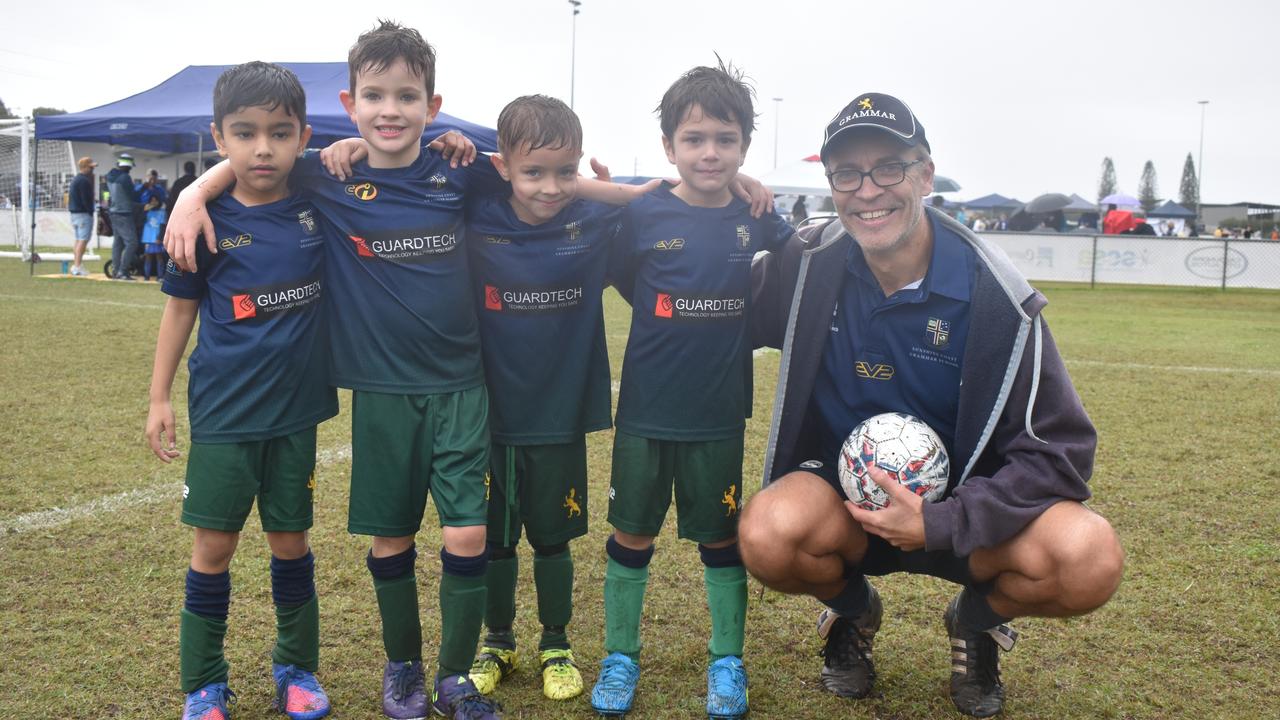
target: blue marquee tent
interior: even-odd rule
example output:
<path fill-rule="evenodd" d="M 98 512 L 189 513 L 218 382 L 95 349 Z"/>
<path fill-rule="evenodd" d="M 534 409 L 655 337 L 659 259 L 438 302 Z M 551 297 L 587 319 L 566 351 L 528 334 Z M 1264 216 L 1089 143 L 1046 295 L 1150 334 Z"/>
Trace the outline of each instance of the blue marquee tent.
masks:
<path fill-rule="evenodd" d="M 76 113 L 36 117 L 36 138 L 104 143 L 169 153 L 210 152 L 215 148 L 209 129 L 212 118 L 212 91 L 218 76 L 232 66 L 189 66 L 155 87 L 112 103 Z M 346 62 L 324 63 L 280 63 L 297 75 L 307 94 L 307 119 L 313 128 L 311 147 L 323 147 L 338 139 L 355 136 L 358 132 L 338 100 L 339 91 L 347 88 L 350 81 Z M 428 138 L 449 129 L 463 131 L 482 152 L 496 152 L 496 134 L 494 130 L 441 113 L 427 131 Z"/>
<path fill-rule="evenodd" d="M 959 204 L 964 207 L 970 209 L 994 210 L 999 209 L 1017 209 L 1023 205 L 1020 201 L 997 194 L 991 194 L 976 199 L 960 203 Z"/>
<path fill-rule="evenodd" d="M 1146 214 L 1150 218 L 1176 218 L 1189 219 L 1196 217 L 1194 212 L 1171 200 L 1166 200 L 1163 204 Z"/>

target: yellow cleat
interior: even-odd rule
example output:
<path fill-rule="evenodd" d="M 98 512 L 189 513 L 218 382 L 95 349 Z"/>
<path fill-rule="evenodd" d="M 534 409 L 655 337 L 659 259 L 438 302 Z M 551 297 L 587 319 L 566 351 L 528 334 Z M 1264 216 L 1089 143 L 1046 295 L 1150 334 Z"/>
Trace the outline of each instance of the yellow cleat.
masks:
<path fill-rule="evenodd" d="M 572 650 L 566 649 L 549 649 L 541 652 L 541 658 L 543 682 L 543 692 L 546 697 L 553 700 L 564 700 L 576 697 L 584 691 L 583 679 L 574 661 Z"/>
<path fill-rule="evenodd" d="M 517 651 L 513 649 L 496 648 L 483 645 L 468 674 L 470 679 L 480 693 L 486 695 L 492 693 L 499 683 L 515 671 L 517 660 Z"/>

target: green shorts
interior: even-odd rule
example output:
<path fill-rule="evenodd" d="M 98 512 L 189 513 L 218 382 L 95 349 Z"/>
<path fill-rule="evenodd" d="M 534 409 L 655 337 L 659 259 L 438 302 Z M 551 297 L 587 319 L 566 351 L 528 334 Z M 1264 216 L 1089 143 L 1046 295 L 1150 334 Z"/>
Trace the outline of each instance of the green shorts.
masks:
<path fill-rule="evenodd" d="M 520 540 L 522 524 L 527 531 L 529 543 L 534 546 L 556 545 L 587 534 L 587 469 L 585 436 L 580 436 L 576 441 L 560 444 L 513 446 L 494 444 L 490 460 L 490 499 L 488 521 L 488 543 L 497 546 L 513 546 Z M 514 493 L 508 490 L 512 487 L 508 469 L 514 469 Z"/>
<path fill-rule="evenodd" d="M 614 441 L 608 520 L 616 528 L 628 533 L 651 536 L 658 535 L 671 502 L 673 485 L 676 500 L 679 537 L 703 543 L 719 542 L 735 535 L 742 489 L 743 434 L 722 440 L 688 442 L 650 439 L 616 431 Z"/>
<path fill-rule="evenodd" d="M 263 531 L 269 532 L 298 532 L 308 530 L 313 524 L 312 504 L 315 485 L 316 427 L 261 441 L 226 443 L 191 443 L 188 458 L 181 518 L 183 522 L 194 527 L 230 532 L 241 531 L 256 498 Z"/>
<path fill-rule="evenodd" d="M 402 537 L 415 535 L 421 526 L 428 494 L 433 497 L 442 526 L 484 526 L 487 517 L 488 401 L 484 386 L 455 392 L 425 395 L 398 395 L 354 390 L 352 404 L 352 469 L 348 527 L 350 533 L 386 537 Z"/>

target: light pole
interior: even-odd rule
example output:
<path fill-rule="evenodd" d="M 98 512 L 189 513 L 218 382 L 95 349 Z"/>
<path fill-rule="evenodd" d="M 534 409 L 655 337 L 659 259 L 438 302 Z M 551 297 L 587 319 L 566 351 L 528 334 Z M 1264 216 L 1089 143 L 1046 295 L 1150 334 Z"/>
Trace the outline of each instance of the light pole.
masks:
<path fill-rule="evenodd" d="M 572 8 L 572 29 L 571 52 L 571 83 L 570 108 L 573 109 L 574 105 L 575 75 L 576 65 L 576 18 L 580 12 L 579 8 L 582 4 L 581 0 L 567 0 Z"/>
<path fill-rule="evenodd" d="M 784 98 L 778 97 L 771 98 L 775 104 L 775 131 L 774 158 L 773 167 L 776 169 L 778 165 L 778 143 L 780 120 L 780 104 Z"/>
<path fill-rule="evenodd" d="M 1199 156 L 1197 164 L 1197 188 L 1196 221 L 1198 224 L 1202 222 L 1201 213 L 1201 206 L 1202 202 L 1201 191 L 1203 175 L 1203 146 L 1204 132 L 1205 110 L 1209 100 L 1202 100 L 1197 102 L 1201 107 L 1202 113 L 1201 117 L 1200 134 Z M 1198 227 L 1196 230 L 1198 235 Z"/>

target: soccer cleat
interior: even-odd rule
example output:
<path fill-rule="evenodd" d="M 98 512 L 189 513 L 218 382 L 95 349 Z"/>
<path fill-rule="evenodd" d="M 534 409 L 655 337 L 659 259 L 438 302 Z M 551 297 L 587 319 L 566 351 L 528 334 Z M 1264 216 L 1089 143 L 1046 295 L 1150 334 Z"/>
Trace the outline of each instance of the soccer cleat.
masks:
<path fill-rule="evenodd" d="M 546 649 L 540 653 L 543 682 L 543 692 L 546 697 L 553 700 L 564 700 L 576 697 L 584 691 L 584 683 L 580 672 L 575 663 L 572 651 L 568 649 Z"/>
<path fill-rule="evenodd" d="M 477 691 L 476 687 L 467 675 L 458 674 L 437 678 L 434 685 L 432 707 L 437 714 L 452 720 L 497 720 L 500 716 L 500 706 L 490 700 Z"/>
<path fill-rule="evenodd" d="M 499 648 L 486 645 L 482 647 L 469 672 L 469 677 L 479 692 L 486 695 L 492 693 L 498 684 L 516 670 L 517 658 L 517 651 L 513 648 Z"/>
<path fill-rule="evenodd" d="M 727 656 L 712 663 L 707 669 L 707 715 L 712 720 L 737 720 L 745 716 L 748 710 L 748 680 L 744 665 L 739 657 Z"/>
<path fill-rule="evenodd" d="M 615 652 L 605 657 L 601 663 L 601 670 L 591 696 L 591 707 L 600 715 L 619 718 L 629 712 L 632 706 L 640 672 L 639 665 L 624 654 Z"/>
<path fill-rule="evenodd" d="M 874 637 L 880 628 L 883 612 L 883 606 L 875 587 L 870 587 L 870 600 L 867 609 L 855 619 L 851 620 L 842 617 L 832 610 L 825 608 L 819 616 L 818 633 L 826 642 L 820 654 L 825 659 L 821 674 L 821 682 L 827 690 L 841 697 L 859 699 L 869 695 L 876 677 L 872 655 Z"/>
<path fill-rule="evenodd" d="M 998 649 L 1011 650 L 1017 638 L 1017 632 L 1005 624 L 975 632 L 962 628 L 957 618 L 959 595 L 949 603 L 943 619 L 950 638 L 952 663 L 950 682 L 950 697 L 959 712 L 975 717 L 989 717 L 1001 713 L 1004 697 L 1004 689 L 999 676 Z"/>
<path fill-rule="evenodd" d="M 292 720 L 316 720 L 330 714 L 330 705 L 327 695 L 313 673 L 293 665 L 272 664 L 272 675 L 276 685 L 276 694 L 272 708 L 288 716 Z"/>
<path fill-rule="evenodd" d="M 187 695 L 184 706 L 183 720 L 228 720 L 231 716 L 231 710 L 235 702 L 235 694 L 229 690 L 226 683 L 211 683 Z"/>
<path fill-rule="evenodd" d="M 429 702 L 426 694 L 424 669 L 421 660 L 412 661 L 388 661 L 384 669 L 383 686 L 383 711 L 385 716 L 394 720 L 422 720 L 427 717 L 429 710 Z"/>

